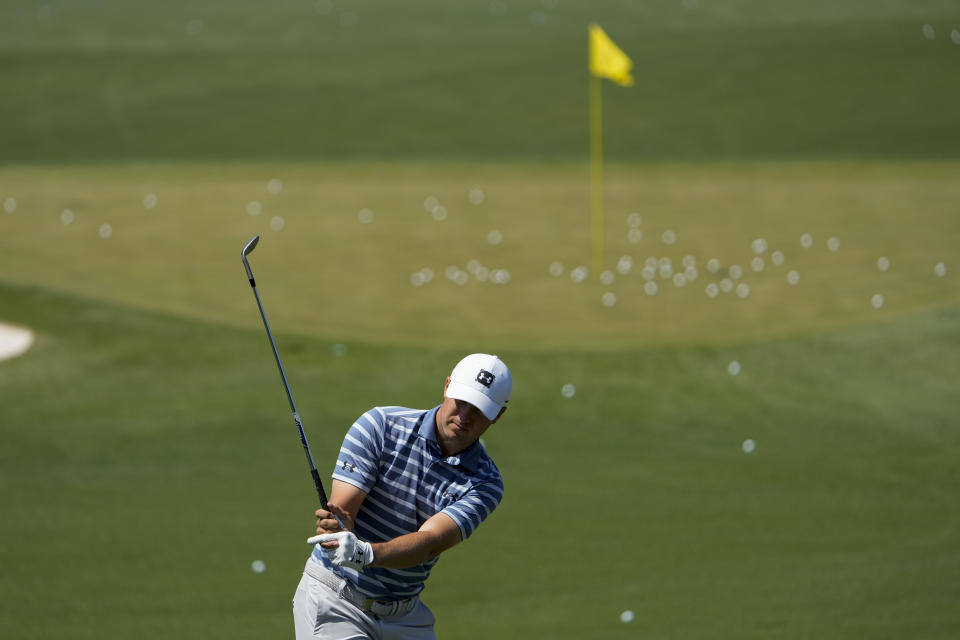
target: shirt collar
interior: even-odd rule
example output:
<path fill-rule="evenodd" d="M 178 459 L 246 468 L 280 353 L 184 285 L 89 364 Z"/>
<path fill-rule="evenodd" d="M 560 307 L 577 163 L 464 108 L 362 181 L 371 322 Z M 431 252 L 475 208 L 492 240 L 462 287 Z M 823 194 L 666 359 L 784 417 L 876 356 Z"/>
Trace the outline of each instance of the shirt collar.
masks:
<path fill-rule="evenodd" d="M 425 439 L 436 457 L 455 467 L 463 466 L 473 473 L 478 470 L 483 448 L 478 441 L 465 450 L 453 456 L 444 457 L 441 451 L 436 432 L 436 415 L 440 407 L 440 404 L 426 413 L 420 428 L 420 437 Z"/>

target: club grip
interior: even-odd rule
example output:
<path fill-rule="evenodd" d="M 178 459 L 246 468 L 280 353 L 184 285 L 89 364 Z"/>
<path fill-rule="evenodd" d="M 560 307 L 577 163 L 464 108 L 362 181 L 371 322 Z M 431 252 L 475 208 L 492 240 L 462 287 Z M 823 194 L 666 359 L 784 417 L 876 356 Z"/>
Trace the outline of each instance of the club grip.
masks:
<path fill-rule="evenodd" d="M 318 472 L 316 468 L 312 468 L 311 473 L 317 492 L 321 508 L 328 511 L 327 504 L 328 500 L 321 480 Z"/>

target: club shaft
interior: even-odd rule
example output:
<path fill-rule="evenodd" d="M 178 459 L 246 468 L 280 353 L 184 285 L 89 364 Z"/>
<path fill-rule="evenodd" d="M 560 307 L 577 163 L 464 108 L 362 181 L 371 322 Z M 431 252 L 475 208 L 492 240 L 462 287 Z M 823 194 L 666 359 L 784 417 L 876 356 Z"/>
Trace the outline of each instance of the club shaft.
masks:
<path fill-rule="evenodd" d="M 284 387 L 310 469 L 311 474 L 322 509 L 326 510 L 328 499 L 321 480 L 297 409 L 292 394 L 265 312 L 248 265 L 246 264 L 249 278 L 273 353 Z"/>

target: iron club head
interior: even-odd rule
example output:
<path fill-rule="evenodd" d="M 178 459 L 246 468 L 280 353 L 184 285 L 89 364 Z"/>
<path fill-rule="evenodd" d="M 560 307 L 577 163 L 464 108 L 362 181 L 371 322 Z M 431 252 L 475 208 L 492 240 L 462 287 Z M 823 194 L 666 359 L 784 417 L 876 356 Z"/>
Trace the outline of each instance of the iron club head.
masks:
<path fill-rule="evenodd" d="M 246 257 L 251 253 L 256 246 L 261 236 L 257 235 L 252 238 L 244 247 L 242 251 L 242 260 L 249 280 L 252 284 L 254 280 L 249 264 Z"/>

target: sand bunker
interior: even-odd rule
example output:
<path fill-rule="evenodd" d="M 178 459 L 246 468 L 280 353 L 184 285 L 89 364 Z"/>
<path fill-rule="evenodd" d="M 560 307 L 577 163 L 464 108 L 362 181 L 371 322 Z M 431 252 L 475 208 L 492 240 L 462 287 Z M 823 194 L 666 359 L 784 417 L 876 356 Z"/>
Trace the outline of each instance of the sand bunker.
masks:
<path fill-rule="evenodd" d="M 0 361 L 7 360 L 21 355 L 27 351 L 34 342 L 34 333 L 28 329 L 20 327 L 16 327 L 0 323 Z"/>

